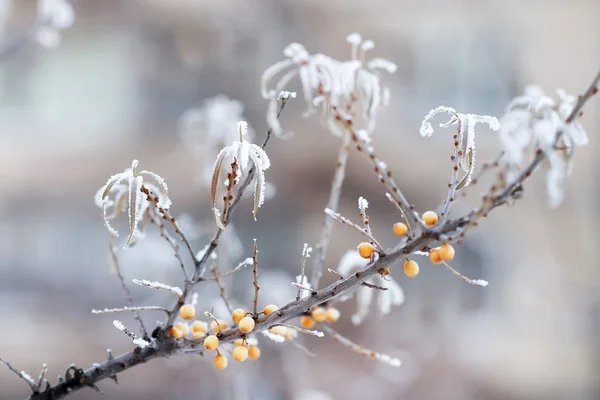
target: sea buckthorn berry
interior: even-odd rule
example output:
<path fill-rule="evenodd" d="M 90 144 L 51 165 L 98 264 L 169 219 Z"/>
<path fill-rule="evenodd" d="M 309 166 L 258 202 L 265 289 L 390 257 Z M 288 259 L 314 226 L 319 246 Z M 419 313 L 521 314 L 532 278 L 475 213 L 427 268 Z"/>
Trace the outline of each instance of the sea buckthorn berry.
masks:
<path fill-rule="evenodd" d="M 372 255 L 374 252 L 374 248 L 373 244 L 367 242 L 363 242 L 359 244 L 358 249 L 359 254 L 362 258 L 369 259 Z"/>
<path fill-rule="evenodd" d="M 333 307 L 330 307 L 326 309 L 326 321 L 330 323 L 336 322 L 339 318 L 340 318 L 341 314 L 339 310 Z"/>
<path fill-rule="evenodd" d="M 180 338 L 184 337 L 184 336 L 183 332 L 179 329 L 175 327 L 172 327 L 169 332 L 169 336 L 176 338 Z"/>
<path fill-rule="evenodd" d="M 219 340 L 215 335 L 211 335 L 207 337 L 206 338 L 203 344 L 206 350 L 214 350 L 218 347 L 219 341 Z"/>
<path fill-rule="evenodd" d="M 213 333 L 217 333 L 222 331 L 226 329 L 227 328 L 227 324 L 222 320 L 218 320 L 218 324 L 217 321 L 212 321 L 211 324 L 211 330 Z"/>
<path fill-rule="evenodd" d="M 239 330 L 243 333 L 249 333 L 253 330 L 255 326 L 255 322 L 253 318 L 249 316 L 242 318 L 239 322 Z"/>
<path fill-rule="evenodd" d="M 235 324 L 237 324 L 239 323 L 241 319 L 245 317 L 247 313 L 242 309 L 235 309 L 232 314 L 232 319 Z"/>
<path fill-rule="evenodd" d="M 305 315 L 301 317 L 300 324 L 302 328 L 306 329 L 310 329 L 314 327 L 315 323 L 315 321 L 309 316 Z"/>
<path fill-rule="evenodd" d="M 398 236 L 403 236 L 407 234 L 408 230 L 408 229 L 407 225 L 401 222 L 399 222 L 393 225 L 393 232 Z"/>
<path fill-rule="evenodd" d="M 287 332 L 287 327 L 286 327 L 279 325 L 277 326 L 275 326 L 269 329 L 270 333 L 274 334 L 275 335 L 285 336 Z"/>
<path fill-rule="evenodd" d="M 390 273 L 390 269 L 387 267 L 383 268 L 382 267 L 379 271 L 379 273 L 383 276 L 388 276 Z"/>
<path fill-rule="evenodd" d="M 249 353 L 248 349 L 244 346 L 236 346 L 231 354 L 236 361 L 241 362 L 245 361 L 248 357 Z"/>
<path fill-rule="evenodd" d="M 414 277 L 418 275 L 419 271 L 419 266 L 415 261 L 411 260 L 407 260 L 404 264 L 404 273 L 409 277 Z"/>
<path fill-rule="evenodd" d="M 442 258 L 441 260 L 439 249 L 434 249 L 430 251 L 430 261 L 434 264 L 439 264 L 442 262 Z"/>
<path fill-rule="evenodd" d="M 188 324 L 180 322 L 175 324 L 174 323 L 174 327 L 178 329 L 182 332 L 182 334 L 184 337 L 188 335 L 189 331 L 189 329 Z"/>
<path fill-rule="evenodd" d="M 185 304 L 180 308 L 179 313 L 182 318 L 186 320 L 190 320 L 194 318 L 195 316 L 195 307 L 190 304 Z"/>
<path fill-rule="evenodd" d="M 206 322 L 200 321 L 194 321 L 191 325 L 192 332 L 200 332 L 205 333 L 208 331 L 208 327 Z"/>
<path fill-rule="evenodd" d="M 224 355 L 220 354 L 219 354 L 215 357 L 214 362 L 214 364 L 217 369 L 222 370 L 226 368 L 228 364 L 228 360 L 227 359 Z"/>
<path fill-rule="evenodd" d="M 236 339 L 234 342 L 234 346 L 243 346 L 244 344 L 244 339 L 240 338 L 241 339 Z"/>
<path fill-rule="evenodd" d="M 433 211 L 425 211 L 427 212 L 423 213 L 422 218 L 426 226 L 431 227 L 438 223 L 439 218 L 437 214 Z"/>
<path fill-rule="evenodd" d="M 269 315 L 275 311 L 279 309 L 279 307 L 275 305 L 271 304 L 265 307 L 263 311 L 264 315 Z"/>
<path fill-rule="evenodd" d="M 198 331 L 192 333 L 192 339 L 198 339 L 202 338 L 206 336 L 206 332 Z"/>
<path fill-rule="evenodd" d="M 317 322 L 323 322 L 326 318 L 326 312 L 324 308 L 322 307 L 318 307 L 314 309 L 313 309 L 311 313 L 312 318 Z"/>
<path fill-rule="evenodd" d="M 437 250 L 439 250 L 439 254 L 441 259 L 445 261 L 449 261 L 453 259 L 455 255 L 455 250 L 453 246 L 449 244 L 444 244 Z"/>
<path fill-rule="evenodd" d="M 248 347 L 248 357 L 252 360 L 258 359 L 261 355 L 261 351 L 259 347 L 253 345 Z"/>

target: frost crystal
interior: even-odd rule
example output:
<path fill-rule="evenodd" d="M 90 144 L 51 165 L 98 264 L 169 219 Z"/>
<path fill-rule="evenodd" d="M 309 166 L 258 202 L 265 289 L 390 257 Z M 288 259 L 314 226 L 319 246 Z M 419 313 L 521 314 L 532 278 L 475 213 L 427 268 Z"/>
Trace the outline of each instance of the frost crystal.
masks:
<path fill-rule="evenodd" d="M 477 123 L 484 123 L 488 125 L 490 129 L 496 131 L 500 129 L 500 125 L 498 121 L 495 117 L 485 115 L 465 114 L 457 113 L 453 108 L 441 106 L 429 111 L 422 122 L 420 129 L 421 136 L 426 137 L 431 137 L 434 131 L 430 121 L 439 113 L 445 113 L 450 114 L 451 118 L 448 122 L 440 125 L 440 127 L 448 127 L 454 125 L 458 125 L 458 136 L 460 152 L 459 160 L 462 168 L 466 173 L 466 175 L 459 186 L 461 187 L 469 185 L 475 166 L 475 132 L 474 128 Z"/>
<path fill-rule="evenodd" d="M 135 237 L 143 236 L 139 229 L 140 222 L 144 217 L 147 210 L 153 210 L 154 203 L 148 201 L 141 191 L 142 185 L 152 192 L 158 199 L 156 206 L 165 210 L 170 207 L 171 201 L 168 195 L 168 187 L 163 178 L 153 172 L 144 170 L 138 171 L 138 160 L 133 160 L 131 167 L 118 174 L 111 176 L 106 183 L 95 194 L 95 204 L 101 208 L 104 222 L 109 232 L 115 236 L 119 236 L 117 230 L 111 225 L 111 221 L 117 219 L 123 212 L 127 211 L 129 219 L 129 235 L 124 247 L 127 248 Z M 150 176 L 157 184 L 144 181 L 143 176 Z M 112 213 L 107 212 L 112 206 Z"/>
<path fill-rule="evenodd" d="M 368 207 L 369 204 L 367 200 L 361 196 L 358 200 L 358 208 L 363 212 L 365 212 Z"/>
<path fill-rule="evenodd" d="M 394 73 L 397 65 L 379 57 L 366 62 L 366 52 L 375 47 L 371 40 L 363 40 L 359 33 L 353 33 L 346 38 L 351 47 L 350 60 L 342 62 L 320 53 L 311 55 L 300 43 L 292 43 L 284 49 L 284 54 L 287 58 L 274 64 L 263 73 L 261 81 L 261 91 L 264 98 L 270 100 L 270 109 L 267 115 L 267 121 L 276 134 L 282 134 L 281 127 L 274 117 L 277 96 L 296 76 L 300 81 L 307 108 L 305 115 L 311 115 L 316 111 L 316 107 L 322 107 L 323 115 L 332 133 L 340 136 L 340 127 L 330 110 L 334 110 L 338 112 L 355 110 L 361 114 L 366 122 L 366 131 L 369 135 L 374 131 L 376 115 L 381 105 L 386 105 L 389 98 L 389 90 L 381 85 L 380 72 Z M 277 79 L 274 89 L 268 89 L 269 83 Z"/>
<path fill-rule="evenodd" d="M 183 296 L 183 291 L 178 287 L 171 286 L 158 282 L 153 282 L 148 280 L 144 280 L 135 279 L 131 280 L 136 284 L 142 286 L 146 286 L 154 289 L 161 290 L 166 290 L 171 292 L 179 296 L 179 297 Z"/>
<path fill-rule="evenodd" d="M 254 192 L 254 205 L 253 214 L 255 221 L 258 208 L 263 204 L 265 197 L 265 180 L 264 171 L 270 167 L 270 161 L 266 153 L 259 145 L 249 143 L 242 137 L 247 133 L 248 125 L 245 121 L 239 121 L 237 127 L 239 138 L 233 144 L 222 149 L 218 155 L 214 167 L 211 188 L 211 194 L 213 210 L 217 224 L 221 229 L 225 229 L 224 222 L 221 217 L 221 212 L 216 206 L 216 202 L 217 188 L 224 160 L 228 156 L 235 160 L 239 174 L 243 177 L 248 173 L 250 161 L 254 165 L 256 173 L 256 182 Z"/>
<path fill-rule="evenodd" d="M 534 156 L 537 149 L 541 149 L 546 155 L 548 168 L 546 177 L 549 205 L 553 208 L 561 204 L 564 198 L 564 189 L 566 181 L 572 170 L 572 159 L 575 147 L 586 145 L 588 141 L 587 135 L 579 122 L 575 121 L 569 123 L 565 122 L 575 107 L 576 97 L 567 94 L 561 89 L 557 90 L 558 96 L 558 102 L 545 94 L 542 89 L 536 86 L 530 86 L 525 89 L 524 95 L 517 97 L 510 102 L 503 118 L 499 136 L 504 155 L 502 162 L 509 169 L 508 181 L 513 181 L 518 175 L 524 161 L 529 162 Z M 562 133 L 558 139 L 558 133 Z"/>

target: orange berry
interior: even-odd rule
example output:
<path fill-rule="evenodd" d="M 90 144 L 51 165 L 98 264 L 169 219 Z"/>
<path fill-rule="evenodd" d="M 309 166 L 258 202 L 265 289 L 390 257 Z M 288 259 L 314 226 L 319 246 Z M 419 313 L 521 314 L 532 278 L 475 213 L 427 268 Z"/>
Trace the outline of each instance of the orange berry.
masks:
<path fill-rule="evenodd" d="M 248 349 L 244 346 L 236 346 L 231 354 L 236 361 L 241 362 L 245 361 L 248 357 L 249 353 Z"/>
<path fill-rule="evenodd" d="M 244 344 L 244 339 L 240 338 L 241 339 L 237 339 L 234 341 L 234 345 L 237 346 L 243 346 Z"/>
<path fill-rule="evenodd" d="M 181 322 L 174 324 L 174 327 L 178 329 L 182 332 L 182 334 L 184 337 L 188 335 L 189 331 L 189 328 L 187 324 L 182 322 Z"/>
<path fill-rule="evenodd" d="M 261 355 L 261 351 L 259 347 L 253 345 L 248 347 L 248 357 L 252 360 L 258 359 Z"/>
<path fill-rule="evenodd" d="M 452 245 L 448 244 L 444 244 L 438 249 L 440 257 L 440 258 L 445 261 L 449 261 L 453 259 L 455 255 L 455 251 Z"/>
<path fill-rule="evenodd" d="M 403 236 L 407 234 L 408 230 L 408 229 L 407 225 L 401 222 L 400 222 L 393 224 L 393 232 L 398 236 Z"/>
<path fill-rule="evenodd" d="M 198 339 L 202 338 L 206 336 L 206 332 L 197 331 L 192 333 L 192 339 Z"/>
<path fill-rule="evenodd" d="M 247 313 L 242 309 L 235 309 L 232 314 L 232 319 L 235 324 L 237 324 L 239 323 L 241 319 L 245 317 Z"/>
<path fill-rule="evenodd" d="M 431 227 L 435 225 L 438 222 L 439 218 L 437 214 L 433 211 L 425 211 L 427 212 L 423 213 L 422 218 L 426 226 Z"/>
<path fill-rule="evenodd" d="M 215 357 L 214 362 L 214 364 L 217 369 L 222 370 L 226 368 L 228 364 L 228 360 L 227 359 L 224 355 L 220 354 L 219 354 Z"/>
<path fill-rule="evenodd" d="M 275 311 L 279 309 L 279 307 L 275 305 L 271 304 L 269 305 L 268 305 L 264 308 L 263 313 L 265 315 L 269 315 Z"/>
<path fill-rule="evenodd" d="M 222 331 L 226 329 L 227 328 L 227 324 L 222 320 L 218 320 L 218 324 L 216 321 L 212 321 L 211 324 L 211 329 L 213 333 L 217 333 Z"/>
<path fill-rule="evenodd" d="M 275 335 L 285 336 L 287 332 L 287 327 L 286 327 L 279 325 L 277 326 L 275 326 L 269 329 L 270 333 L 274 334 Z"/>
<path fill-rule="evenodd" d="M 322 307 L 316 307 L 316 308 L 312 310 L 311 315 L 313 319 L 317 322 L 323 322 L 326 318 L 326 312 L 324 308 Z"/>
<path fill-rule="evenodd" d="M 309 316 L 305 315 L 301 317 L 300 324 L 302 328 L 306 329 L 310 329 L 314 327 L 315 323 L 315 321 Z"/>
<path fill-rule="evenodd" d="M 184 304 L 180 309 L 179 311 L 180 315 L 183 319 L 188 320 L 193 319 L 195 316 L 195 307 L 190 304 Z"/>
<path fill-rule="evenodd" d="M 439 249 L 434 249 L 430 251 L 430 261 L 434 264 L 438 264 L 442 263 L 442 260 L 440 254 Z"/>
<path fill-rule="evenodd" d="M 169 336 L 176 338 L 180 338 L 184 337 L 184 336 L 183 332 L 179 329 L 175 327 L 172 327 L 169 332 Z"/>
<path fill-rule="evenodd" d="M 202 321 L 194 321 L 191 325 L 192 332 L 199 332 L 206 333 L 208 329 L 207 323 Z"/>
<path fill-rule="evenodd" d="M 203 344 L 206 350 L 214 350 L 218 347 L 219 341 L 219 340 L 215 335 L 211 335 L 207 337 L 206 338 Z"/>
<path fill-rule="evenodd" d="M 239 322 L 239 330 L 243 333 L 249 333 L 253 330 L 255 326 L 255 322 L 253 318 L 249 316 L 242 318 Z"/>
<path fill-rule="evenodd" d="M 330 323 L 336 322 L 339 318 L 340 318 L 341 314 L 339 310 L 333 307 L 330 307 L 326 309 L 326 321 Z"/>
<path fill-rule="evenodd" d="M 359 244 L 358 249 L 359 254 L 362 258 L 369 259 L 372 255 L 374 252 L 374 248 L 373 244 L 367 242 L 363 242 Z"/>
<path fill-rule="evenodd" d="M 407 260 L 404 264 L 404 273 L 409 277 L 414 277 L 418 275 L 419 271 L 419 266 L 415 261 L 411 260 Z"/>

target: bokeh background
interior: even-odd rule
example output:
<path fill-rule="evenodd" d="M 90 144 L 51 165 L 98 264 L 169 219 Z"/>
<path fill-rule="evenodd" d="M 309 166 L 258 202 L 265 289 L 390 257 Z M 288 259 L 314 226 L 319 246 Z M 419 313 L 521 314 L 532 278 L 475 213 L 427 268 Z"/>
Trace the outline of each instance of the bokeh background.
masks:
<path fill-rule="evenodd" d="M 266 102 L 259 95 L 261 71 L 283 57 L 282 50 L 292 40 L 341 60 L 349 55 L 345 35 L 357 31 L 377 42 L 373 53 L 398 63 L 398 72 L 384 79 L 393 93 L 390 107 L 382 111 L 372 143 L 393 170 L 406 194 L 423 212 L 440 204 L 450 170 L 451 140 L 447 131 L 425 140 L 417 134 L 421 118 L 431 108 L 445 104 L 461 111 L 501 116 L 505 104 L 528 84 L 537 83 L 550 92 L 559 86 L 574 94 L 583 92 L 600 67 L 600 3 L 596 0 L 329 1 L 245 0 L 74 0 L 75 25 L 64 32 L 63 45 L 51 51 L 30 40 L 0 62 L 0 356 L 36 376 L 42 363 L 48 363 L 52 381 L 72 363 L 84 368 L 104 360 L 108 346 L 117 354 L 132 349 L 129 339 L 112 327 L 112 316 L 92 316 L 90 309 L 125 305 L 119 282 L 108 270 L 108 235 L 92 196 L 110 175 L 129 167 L 133 158 L 168 181 L 175 213 L 196 226 L 193 243 L 200 250 L 214 230 L 208 190 L 202 185 L 203 162 L 215 154 L 196 154 L 182 141 L 180 115 L 219 93 L 244 102 L 244 115 L 261 141 L 265 127 Z M 354 341 L 403 359 L 398 370 L 355 355 L 330 339 L 299 338 L 318 357 L 311 357 L 293 346 L 264 343 L 262 360 L 215 370 L 210 359 L 189 355 L 153 361 L 119 375 L 119 386 L 107 379 L 99 385 L 110 399 L 350 399 L 355 398 L 500 400 L 600 399 L 600 307 L 600 278 L 597 264 L 599 191 L 597 185 L 600 114 L 599 98 L 591 100 L 582 119 L 590 137 L 590 145 L 578 150 L 566 201 L 557 211 L 546 207 L 543 179 L 538 175 L 525 187 L 525 200 L 496 211 L 458 247 L 454 267 L 472 277 L 491 281 L 487 288 L 470 286 L 422 259 L 420 276 L 408 280 L 398 268 L 392 272 L 406 292 L 406 303 L 381 320 L 374 313 L 358 328 L 349 321 L 355 302 L 343 303 L 337 329 Z M 294 296 L 289 282 L 298 272 L 302 244 L 317 242 L 339 142 L 316 119 L 303 120 L 301 100 L 285 109 L 281 123 L 296 134 L 290 141 L 274 140 L 268 150 L 273 166 L 266 172 L 277 193 L 260 211 L 258 223 L 251 220 L 251 202 L 246 200 L 233 217 L 239 241 L 232 234 L 221 251 L 224 270 L 251 254 L 252 238 L 260 240 L 262 300 L 282 303 Z M 355 219 L 358 195 L 369 198 L 373 230 L 388 247 L 395 244 L 390 225 L 399 218 L 362 156 L 352 153 L 340 209 Z M 180 284 L 181 274 L 167 244 L 152 232 L 137 247 L 118 253 L 126 276 Z M 10 40 L 35 19 L 36 1 L 16 0 L 3 26 L 4 40 Z M 340 256 L 361 240 L 355 233 L 336 225 L 326 267 L 335 268 Z M 25 398 L 27 386 L 2 366 L 0 370 L 0 399 Z M 250 269 L 227 281 L 229 296 L 249 306 L 252 293 Z M 478 160 L 492 159 L 497 149 L 495 134 L 480 128 Z M 135 287 L 134 296 L 141 304 L 170 305 L 169 295 Z M 216 286 L 201 286 L 199 309 L 221 308 Z M 482 187 L 474 187 L 457 213 L 475 204 Z M 74 395 L 72 399 L 101 399 L 101 395 L 88 388 Z M 161 315 L 149 315 L 145 323 L 152 325 Z M 136 328 L 130 316 L 121 316 L 126 325 Z"/>

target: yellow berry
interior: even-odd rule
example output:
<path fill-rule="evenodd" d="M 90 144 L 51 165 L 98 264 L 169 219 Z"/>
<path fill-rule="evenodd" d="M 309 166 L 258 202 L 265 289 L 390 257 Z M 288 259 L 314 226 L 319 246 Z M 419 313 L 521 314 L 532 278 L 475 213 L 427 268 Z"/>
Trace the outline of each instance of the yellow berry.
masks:
<path fill-rule="evenodd" d="M 208 329 L 207 324 L 206 322 L 200 321 L 194 321 L 191 325 L 192 332 L 197 332 L 206 333 Z"/>
<path fill-rule="evenodd" d="M 315 323 L 315 321 L 309 316 L 305 315 L 301 317 L 300 324 L 302 328 L 306 329 L 310 329 L 314 327 Z"/>
<path fill-rule="evenodd" d="M 179 329 L 175 327 L 172 327 L 169 332 L 169 336 L 176 338 L 180 338 L 184 337 L 184 336 L 183 332 Z"/>
<path fill-rule="evenodd" d="M 238 346 L 236 347 L 235 347 L 232 353 L 233 357 L 236 361 L 241 362 L 245 361 L 248 357 L 249 353 L 248 349 L 244 346 Z"/>
<path fill-rule="evenodd" d="M 253 330 L 255 326 L 255 322 L 253 318 L 249 316 L 242 318 L 239 322 L 239 330 L 243 333 L 249 333 Z"/>
<path fill-rule="evenodd" d="M 192 333 L 192 339 L 198 339 L 202 338 L 206 336 L 206 332 L 197 331 Z"/>
<path fill-rule="evenodd" d="M 434 264 L 439 264 L 442 262 L 442 258 L 441 260 L 439 249 L 434 249 L 430 251 L 430 261 Z"/>
<path fill-rule="evenodd" d="M 206 338 L 203 344 L 206 350 L 214 350 L 218 347 L 219 341 L 219 340 L 215 335 L 211 335 L 207 337 Z"/>
<path fill-rule="evenodd" d="M 408 229 L 407 225 L 401 222 L 399 222 L 393 225 L 393 232 L 398 236 L 403 236 L 407 234 L 408 230 Z"/>
<path fill-rule="evenodd" d="M 404 273 L 409 277 L 414 277 L 418 275 L 419 271 L 419 266 L 415 261 L 411 260 L 407 260 L 404 264 Z"/>
<path fill-rule="evenodd" d="M 336 322 L 340 317 L 341 315 L 340 311 L 338 309 L 331 307 L 330 307 L 326 309 L 326 321 L 330 323 Z"/>
<path fill-rule="evenodd" d="M 222 354 L 218 354 L 215 358 L 214 360 L 214 364 L 217 369 L 222 370 L 226 368 L 228 363 L 228 362 L 227 358 L 223 355 Z"/>
<path fill-rule="evenodd" d="M 174 327 L 178 329 L 182 332 L 182 334 L 184 337 L 188 335 L 189 331 L 189 329 L 188 324 L 181 322 L 174 324 Z"/>
<path fill-rule="evenodd" d="M 312 318 L 317 322 L 323 322 L 326 318 L 326 312 L 324 308 L 322 307 L 317 307 L 313 309 L 311 313 Z"/>
<path fill-rule="evenodd" d="M 247 313 L 242 309 L 235 309 L 232 314 L 232 318 L 234 323 L 237 324 L 239 323 L 241 319 L 245 317 Z"/>
<path fill-rule="evenodd" d="M 237 339 L 234 341 L 234 345 L 237 346 L 243 346 L 244 344 L 244 339 L 240 338 L 241 339 Z"/>
<path fill-rule="evenodd" d="M 448 244 L 444 244 L 438 249 L 440 258 L 445 261 L 449 261 L 453 259 L 455 255 L 455 251 L 452 245 Z"/>
<path fill-rule="evenodd" d="M 271 304 L 265 307 L 263 311 L 264 315 L 269 315 L 275 311 L 278 310 L 279 307 L 275 305 Z"/>
<path fill-rule="evenodd" d="M 212 321 L 211 324 L 211 329 L 213 333 L 217 333 L 222 331 L 226 329 L 227 328 L 227 324 L 222 320 L 218 320 L 218 324 L 217 321 Z"/>
<path fill-rule="evenodd" d="M 275 335 L 285 336 L 287 332 L 287 328 L 283 326 L 279 325 L 269 329 L 270 333 L 274 334 Z"/>
<path fill-rule="evenodd" d="M 253 345 L 248 347 L 248 357 L 252 360 L 258 359 L 261 355 L 261 351 L 259 347 Z"/>
<path fill-rule="evenodd" d="M 438 215 L 433 211 L 425 211 L 427 212 L 423 213 L 422 218 L 426 226 L 431 227 L 435 225 L 438 221 Z"/>
<path fill-rule="evenodd" d="M 358 249 L 359 255 L 363 258 L 367 259 L 371 257 L 374 252 L 374 248 L 373 244 L 367 242 L 363 242 L 359 244 Z"/>
<path fill-rule="evenodd" d="M 190 304 L 185 304 L 180 308 L 179 312 L 181 317 L 186 320 L 190 320 L 194 318 L 195 316 L 195 307 Z"/>

